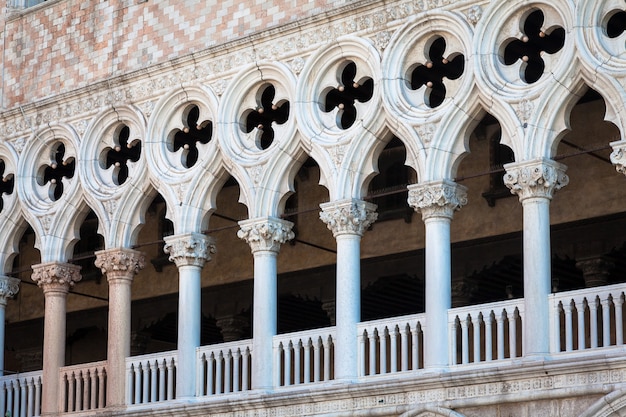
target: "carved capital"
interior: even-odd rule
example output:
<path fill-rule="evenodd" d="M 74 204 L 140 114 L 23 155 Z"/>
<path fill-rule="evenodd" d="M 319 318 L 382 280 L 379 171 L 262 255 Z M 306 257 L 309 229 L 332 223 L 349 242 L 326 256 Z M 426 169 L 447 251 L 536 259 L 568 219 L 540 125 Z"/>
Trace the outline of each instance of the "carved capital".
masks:
<path fill-rule="evenodd" d="M 409 191 L 408 204 L 422 214 L 423 221 L 430 218 L 443 218 L 452 219 L 454 211 L 458 210 L 463 206 L 467 204 L 467 188 L 448 180 L 442 180 L 410 185 L 408 187 Z"/>
<path fill-rule="evenodd" d="M 125 280 L 132 281 L 135 274 L 145 267 L 145 257 L 143 253 L 134 250 L 123 248 L 116 248 L 96 252 L 95 266 L 101 270 L 102 274 L 106 275 L 108 281 L 117 280 Z"/>
<path fill-rule="evenodd" d="M 69 290 L 74 284 L 82 279 L 80 273 L 81 267 L 73 264 L 58 262 L 49 262 L 51 263 L 38 264 L 32 266 L 33 272 L 31 278 L 43 290 L 45 294 L 49 292 L 59 292 L 67 294 Z"/>
<path fill-rule="evenodd" d="M 377 205 L 362 200 L 352 199 L 347 200 L 337 201 L 321 204 L 320 218 L 332 232 L 335 237 L 345 234 L 349 234 L 362 236 L 364 232 L 369 226 L 375 222 L 378 216 L 376 212 Z"/>
<path fill-rule="evenodd" d="M 19 291 L 20 279 L 6 276 L 0 276 L 0 305 L 6 305 L 8 299 L 14 297 Z"/>
<path fill-rule="evenodd" d="M 504 166 L 506 173 L 504 176 L 504 183 L 511 191 L 511 193 L 518 195 L 520 202 L 528 198 L 537 197 L 551 199 L 555 191 L 561 189 L 569 183 L 569 178 L 565 173 L 567 166 L 548 159 L 536 159 L 536 160 L 507 164 Z"/>
<path fill-rule="evenodd" d="M 213 238 L 200 233 L 191 233 L 183 235 L 178 235 L 165 237 L 164 253 L 169 254 L 169 260 L 175 263 L 178 267 L 187 265 L 203 267 L 206 261 L 211 261 L 211 255 L 216 253 L 215 242 Z"/>
<path fill-rule="evenodd" d="M 610 155 L 610 159 L 613 165 L 615 165 L 616 170 L 620 173 L 626 175 L 626 140 L 623 140 L 610 143 L 613 150 Z"/>
<path fill-rule="evenodd" d="M 237 234 L 239 238 L 247 242 L 250 246 L 253 253 L 260 251 L 271 251 L 276 253 L 280 250 L 280 246 L 295 236 L 292 231 L 293 223 L 281 219 L 270 217 L 265 218 L 244 220 L 239 222 L 240 228 Z"/>

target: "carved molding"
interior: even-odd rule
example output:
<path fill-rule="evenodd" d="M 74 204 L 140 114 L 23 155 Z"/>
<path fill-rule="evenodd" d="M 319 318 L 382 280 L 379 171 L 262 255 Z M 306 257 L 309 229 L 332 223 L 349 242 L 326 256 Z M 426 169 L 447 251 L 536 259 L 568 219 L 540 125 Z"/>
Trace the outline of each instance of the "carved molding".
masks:
<path fill-rule="evenodd" d="M 31 278 L 39 287 L 43 289 L 44 293 L 51 292 L 63 292 L 67 294 L 67 291 L 83 278 L 80 274 L 81 267 L 73 264 L 58 262 L 51 262 L 32 266 L 33 272 Z"/>
<path fill-rule="evenodd" d="M 569 179 L 565 172 L 567 168 L 565 165 L 546 159 L 538 159 L 536 160 L 508 164 L 504 166 L 506 173 L 504 176 L 504 183 L 511 191 L 511 193 L 518 195 L 520 202 L 526 199 L 535 197 L 551 199 L 555 191 L 561 189 L 569 183 Z"/>
<path fill-rule="evenodd" d="M 237 236 L 247 242 L 250 246 L 253 253 L 260 251 L 266 251 L 279 252 L 280 246 L 289 240 L 293 239 L 295 235 L 292 231 L 293 223 L 277 218 L 268 217 L 266 218 L 245 220 L 239 222 L 240 227 Z"/>
<path fill-rule="evenodd" d="M 442 217 L 452 219 L 454 211 L 458 210 L 463 206 L 467 204 L 467 188 L 448 180 L 442 180 L 408 186 L 409 192 L 408 201 L 409 205 L 422 214 L 423 220 Z"/>
<path fill-rule="evenodd" d="M 332 232 L 335 237 L 344 234 L 355 234 L 360 236 L 377 220 L 376 205 L 362 200 L 353 199 L 345 200 L 321 204 L 322 212 L 320 212 L 320 218 Z"/>
<path fill-rule="evenodd" d="M 213 238 L 200 233 L 190 233 L 190 234 L 170 236 L 164 238 L 165 241 L 164 252 L 169 255 L 169 260 L 175 263 L 178 267 L 187 265 L 203 267 L 206 262 L 211 260 L 211 255 L 216 253 L 216 249 L 215 242 Z"/>
<path fill-rule="evenodd" d="M 19 291 L 20 279 L 6 276 L 0 276 L 0 305 L 6 305 L 8 299 L 14 297 Z"/>
<path fill-rule="evenodd" d="M 113 249 L 98 251 L 94 254 L 96 255 L 95 266 L 101 270 L 103 275 L 106 275 L 108 281 L 117 280 L 125 280 L 132 281 L 135 274 L 145 267 L 145 254 L 131 249 L 121 248 L 115 248 Z"/>

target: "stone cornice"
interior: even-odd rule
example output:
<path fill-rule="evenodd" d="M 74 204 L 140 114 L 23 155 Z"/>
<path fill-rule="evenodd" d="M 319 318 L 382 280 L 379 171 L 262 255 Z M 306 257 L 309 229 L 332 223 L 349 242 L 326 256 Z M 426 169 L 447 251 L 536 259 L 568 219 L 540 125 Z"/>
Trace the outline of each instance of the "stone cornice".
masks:
<path fill-rule="evenodd" d="M 442 180 L 410 185 L 408 186 L 409 192 L 408 201 L 409 205 L 422 214 L 422 218 L 425 220 L 432 218 L 443 218 L 452 219 L 454 211 L 458 210 L 463 206 L 467 204 L 467 188 L 448 180 Z"/>
<path fill-rule="evenodd" d="M 520 202 L 530 198 L 544 198 L 551 199 L 555 191 L 561 189 L 569 183 L 569 179 L 565 172 L 568 167 L 552 160 L 542 158 L 523 162 L 507 164 L 504 166 L 506 173 L 504 176 L 504 183 L 511 191 L 511 193 L 518 195 Z"/>
<path fill-rule="evenodd" d="M 31 278 L 39 287 L 43 289 L 44 293 L 53 292 L 67 293 L 74 284 L 82 279 L 80 273 L 81 267 L 73 264 L 58 262 L 49 262 L 51 263 L 38 264 L 32 266 L 33 272 Z"/>
<path fill-rule="evenodd" d="M 0 305 L 6 305 L 7 299 L 12 297 L 16 295 L 19 291 L 20 279 L 6 276 L 0 276 Z"/>
<path fill-rule="evenodd" d="M 206 262 L 211 260 L 211 255 L 216 253 L 216 249 L 215 242 L 213 238 L 200 233 L 189 233 L 189 234 L 169 236 L 164 238 L 165 241 L 164 252 L 169 255 L 169 260 L 175 263 L 177 267 L 186 266 L 194 266 L 203 267 Z"/>
<path fill-rule="evenodd" d="M 361 200 L 353 199 L 345 200 L 321 204 L 320 218 L 332 232 L 335 237 L 345 234 L 357 235 L 362 236 L 365 231 L 375 222 L 378 216 L 376 212 L 377 205 Z"/>
<path fill-rule="evenodd" d="M 289 240 L 293 239 L 295 235 L 292 231 L 293 223 L 281 219 L 270 217 L 264 218 L 239 221 L 240 229 L 237 233 L 237 236 L 249 244 L 253 253 L 260 251 L 269 251 L 278 253 L 281 245 Z"/>
<path fill-rule="evenodd" d="M 113 280 L 125 280 L 132 281 L 135 274 L 145 267 L 145 255 L 141 252 L 130 249 L 122 248 L 115 248 L 96 252 L 95 266 L 101 270 L 109 282 Z"/>

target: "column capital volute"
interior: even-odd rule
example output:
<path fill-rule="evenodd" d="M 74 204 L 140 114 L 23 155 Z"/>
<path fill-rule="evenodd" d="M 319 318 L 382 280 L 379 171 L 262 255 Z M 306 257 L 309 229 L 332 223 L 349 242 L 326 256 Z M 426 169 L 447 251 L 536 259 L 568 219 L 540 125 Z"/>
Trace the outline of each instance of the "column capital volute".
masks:
<path fill-rule="evenodd" d="M 69 290 L 74 284 L 82 279 L 80 273 L 81 267 L 73 264 L 61 262 L 50 262 L 34 265 L 32 266 L 33 272 L 31 278 L 40 288 L 42 288 L 45 294 L 50 292 L 63 293 L 67 294 Z"/>
<path fill-rule="evenodd" d="M 434 218 L 439 218 L 452 219 L 454 211 L 458 210 L 463 206 L 467 204 L 467 188 L 452 181 L 443 179 L 445 180 L 432 181 L 416 184 L 409 185 L 408 204 L 416 211 L 421 213 L 423 220 Z"/>
<path fill-rule="evenodd" d="M 135 274 L 145 267 L 145 255 L 141 252 L 127 248 L 113 248 L 95 252 L 96 259 L 95 266 L 100 269 L 103 275 L 106 275 L 108 281 L 119 280 L 125 280 L 132 281 Z"/>
<path fill-rule="evenodd" d="M 619 173 L 626 175 L 626 140 L 621 140 L 619 141 L 611 142 L 610 145 L 613 149 L 610 157 L 611 162 Z"/>
<path fill-rule="evenodd" d="M 294 234 L 292 230 L 293 223 L 286 220 L 273 217 L 260 218 L 244 220 L 239 222 L 240 229 L 237 234 L 239 238 L 245 241 L 250 245 L 252 253 L 263 251 L 268 251 L 278 253 L 282 244 L 294 238 Z"/>
<path fill-rule="evenodd" d="M 20 279 L 12 277 L 4 276 L 0 276 L 0 305 L 6 305 L 7 299 L 11 298 L 17 294 L 19 290 Z"/>
<path fill-rule="evenodd" d="M 320 204 L 322 210 L 320 213 L 320 219 L 324 222 L 335 237 L 342 235 L 355 235 L 362 236 L 365 231 L 376 221 L 378 214 L 376 211 L 378 205 L 357 199 L 345 199 L 347 200 L 334 201 L 326 203 Z"/>
<path fill-rule="evenodd" d="M 164 252 L 169 255 L 169 260 L 177 265 L 177 267 L 186 266 L 194 266 L 203 267 L 206 262 L 212 260 L 211 255 L 216 253 L 215 239 L 201 233 L 190 233 L 186 234 L 168 236 L 164 238 L 165 241 Z"/>
<path fill-rule="evenodd" d="M 545 158 L 539 158 L 533 160 L 511 163 L 504 166 L 506 172 L 503 179 L 506 186 L 510 189 L 512 194 L 518 195 L 520 203 L 529 198 L 542 198 L 551 199 L 555 191 L 561 189 L 569 183 L 569 179 L 565 172 L 568 167 L 555 161 Z"/>

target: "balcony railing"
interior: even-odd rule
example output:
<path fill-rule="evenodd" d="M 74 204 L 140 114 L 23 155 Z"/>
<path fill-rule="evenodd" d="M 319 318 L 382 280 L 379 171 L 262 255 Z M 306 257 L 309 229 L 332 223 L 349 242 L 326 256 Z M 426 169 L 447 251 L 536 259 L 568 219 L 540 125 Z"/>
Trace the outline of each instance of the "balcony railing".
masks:
<path fill-rule="evenodd" d="M 41 412 L 42 371 L 30 372 L 0 377 L 0 416 L 21 416 L 28 417 L 39 416 Z"/>
<path fill-rule="evenodd" d="M 252 340 L 241 341 L 200 347 L 197 351 L 198 370 L 197 379 L 197 396 L 225 394 L 249 390 L 251 386 Z"/>
<path fill-rule="evenodd" d="M 126 396 L 128 405 L 152 403 L 162 401 L 171 400 L 175 398 L 175 392 L 174 388 L 177 356 L 177 351 L 170 351 L 127 358 L 126 362 L 127 378 L 127 391 Z"/>
<path fill-rule="evenodd" d="M 105 408 L 106 376 L 106 361 L 99 362 L 70 366 L 61 368 L 60 373 L 60 390 L 61 396 L 60 404 L 63 412 L 77 412 Z"/>

